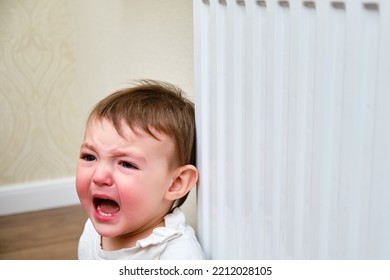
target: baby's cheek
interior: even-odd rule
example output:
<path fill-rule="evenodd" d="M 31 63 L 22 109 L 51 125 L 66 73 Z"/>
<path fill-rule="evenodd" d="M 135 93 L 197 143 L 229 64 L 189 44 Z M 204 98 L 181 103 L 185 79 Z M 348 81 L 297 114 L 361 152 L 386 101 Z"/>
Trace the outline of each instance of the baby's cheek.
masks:
<path fill-rule="evenodd" d="M 125 192 L 121 192 L 120 195 L 120 204 L 121 209 L 129 213 L 129 214 L 133 213 L 142 212 L 149 207 L 151 207 L 150 201 L 147 196 L 147 194 L 141 191 L 133 190 L 128 190 Z"/>
<path fill-rule="evenodd" d="M 79 175 L 77 176 L 76 177 L 76 190 L 79 198 L 82 203 L 88 198 L 89 182 L 88 178 Z"/>

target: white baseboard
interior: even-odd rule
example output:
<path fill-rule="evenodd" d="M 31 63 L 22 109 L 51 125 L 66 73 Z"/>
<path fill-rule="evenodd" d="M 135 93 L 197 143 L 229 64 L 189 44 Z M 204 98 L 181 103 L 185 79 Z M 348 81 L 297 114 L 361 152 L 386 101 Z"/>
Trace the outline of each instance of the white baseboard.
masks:
<path fill-rule="evenodd" d="M 1 216 L 47 209 L 75 205 L 80 203 L 75 189 L 75 177 L 67 178 L 29 183 L 7 185 L 0 186 L 0 216 Z"/>

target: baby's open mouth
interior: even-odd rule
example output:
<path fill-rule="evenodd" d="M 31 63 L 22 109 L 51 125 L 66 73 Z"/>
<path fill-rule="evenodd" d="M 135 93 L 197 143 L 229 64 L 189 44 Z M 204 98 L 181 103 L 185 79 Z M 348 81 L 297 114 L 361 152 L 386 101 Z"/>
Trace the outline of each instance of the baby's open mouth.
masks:
<path fill-rule="evenodd" d="M 109 199 L 95 198 L 94 197 L 93 202 L 95 208 L 101 215 L 106 216 L 112 216 L 119 212 L 120 208 L 117 202 L 113 200 Z"/>

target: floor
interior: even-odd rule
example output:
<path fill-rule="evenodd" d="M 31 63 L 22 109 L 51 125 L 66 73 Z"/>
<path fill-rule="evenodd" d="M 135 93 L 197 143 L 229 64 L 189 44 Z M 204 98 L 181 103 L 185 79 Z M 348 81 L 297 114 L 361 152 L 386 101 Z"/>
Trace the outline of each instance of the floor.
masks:
<path fill-rule="evenodd" d="M 77 247 L 79 238 L 86 220 L 86 215 L 81 206 L 67 207 L 13 215 L 0 217 L 0 260 L 68 260 L 77 259 Z"/>

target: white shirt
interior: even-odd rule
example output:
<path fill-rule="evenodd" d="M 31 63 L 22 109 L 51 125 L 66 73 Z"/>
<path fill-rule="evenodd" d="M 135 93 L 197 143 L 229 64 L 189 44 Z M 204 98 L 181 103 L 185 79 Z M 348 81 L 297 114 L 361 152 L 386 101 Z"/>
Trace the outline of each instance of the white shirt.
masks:
<path fill-rule="evenodd" d="M 103 259 L 110 260 L 128 259 L 139 260 L 147 260 L 166 259 L 177 260 L 204 259 L 204 254 L 192 228 L 185 223 L 185 215 L 181 209 L 177 208 L 170 214 L 164 217 L 165 223 L 165 227 L 157 227 L 149 236 L 144 239 L 137 241 L 135 246 L 131 248 L 126 248 L 113 251 L 106 251 L 101 248 L 100 243 L 101 238 L 93 226 L 92 222 L 88 219 L 85 225 L 84 230 L 79 240 L 78 255 L 78 259 L 99 260 Z"/>

